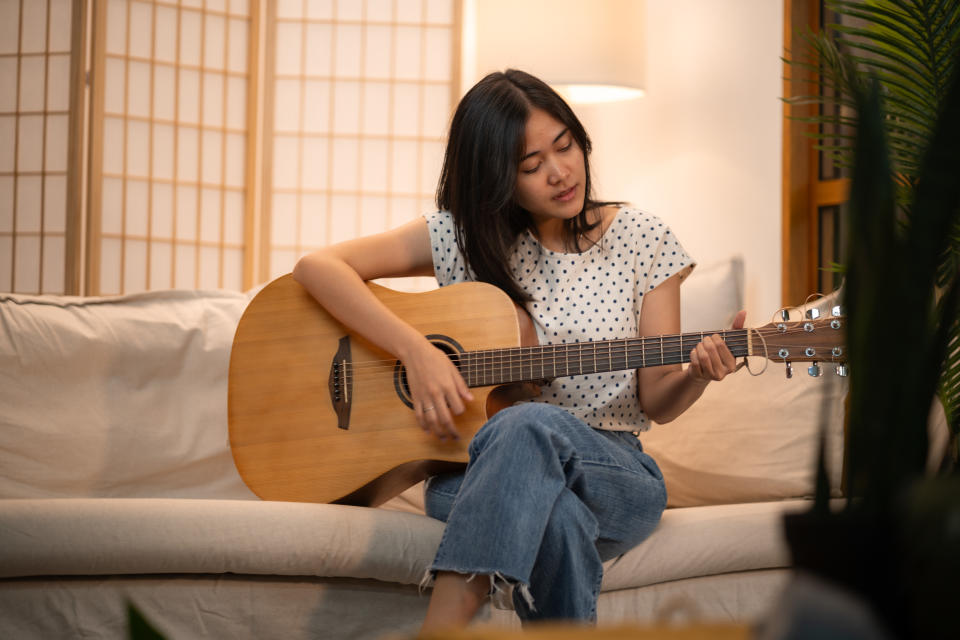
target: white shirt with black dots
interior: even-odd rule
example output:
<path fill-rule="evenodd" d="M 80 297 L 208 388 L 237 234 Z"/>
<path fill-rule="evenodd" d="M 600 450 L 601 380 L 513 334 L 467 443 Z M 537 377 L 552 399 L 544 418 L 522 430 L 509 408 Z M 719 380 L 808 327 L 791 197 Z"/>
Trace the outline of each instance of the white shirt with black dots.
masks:
<path fill-rule="evenodd" d="M 544 247 L 527 231 L 520 236 L 510 259 L 515 281 L 534 299 L 526 305 L 536 326 L 540 344 L 561 344 L 637 337 L 639 315 L 645 294 L 679 272 L 684 278 L 695 265 L 672 232 L 658 217 L 629 207 L 621 207 L 599 243 L 580 254 L 556 252 Z M 650 422 L 640 407 L 637 394 L 637 377 L 634 369 L 558 378 L 543 387 L 541 395 L 535 401 L 559 405 L 594 428 L 625 431 L 644 431 L 650 429 Z M 464 260 L 456 243 L 453 217 L 447 212 L 436 212 L 425 215 L 431 239 L 435 274 L 440 286 L 476 279 L 464 268 Z"/>

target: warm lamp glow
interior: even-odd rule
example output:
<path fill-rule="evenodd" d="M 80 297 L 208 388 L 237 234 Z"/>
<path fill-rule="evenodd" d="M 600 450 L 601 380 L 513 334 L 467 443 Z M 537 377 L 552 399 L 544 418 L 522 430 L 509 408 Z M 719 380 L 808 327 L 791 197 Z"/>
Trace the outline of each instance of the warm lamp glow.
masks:
<path fill-rule="evenodd" d="M 550 84 L 572 103 L 591 103 L 630 99 L 643 96 L 645 59 L 643 35 L 645 0 L 475 0 L 464 13 L 465 29 L 471 35 L 463 41 L 475 43 L 475 61 L 476 79 L 492 71 L 516 68 L 532 73 Z"/>
<path fill-rule="evenodd" d="M 572 84 L 570 85 L 553 85 L 555 90 L 563 96 L 569 103 L 584 104 L 591 104 L 624 101 L 642 97 L 645 93 L 643 89 L 612 85 L 584 84 Z"/>

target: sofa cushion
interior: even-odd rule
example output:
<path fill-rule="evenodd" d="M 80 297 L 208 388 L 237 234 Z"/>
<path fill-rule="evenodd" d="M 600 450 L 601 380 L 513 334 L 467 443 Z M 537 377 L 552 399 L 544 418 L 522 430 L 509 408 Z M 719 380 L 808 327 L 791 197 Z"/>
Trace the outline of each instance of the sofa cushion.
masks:
<path fill-rule="evenodd" d="M 245 294 L 225 292 L 163 291 L 109 298 L 85 298 L 0 294 L 0 470 L 0 498 L 79 497 L 113 496 L 155 497 L 254 498 L 236 472 L 227 443 L 226 378 L 233 333 L 248 299 Z"/>
<path fill-rule="evenodd" d="M 158 499 L 50 499 L 46 500 L 0 500 L 0 578 L 43 575 L 111 575 L 122 574 L 221 573 L 369 578 L 404 584 L 419 584 L 432 560 L 443 531 L 443 523 L 422 515 L 346 506 L 258 501 Z M 810 502 L 796 501 L 742 505 L 727 505 L 667 510 L 658 528 L 644 543 L 606 565 L 603 590 L 621 589 L 705 575 L 789 566 L 789 555 L 781 534 L 781 513 L 808 507 Z"/>

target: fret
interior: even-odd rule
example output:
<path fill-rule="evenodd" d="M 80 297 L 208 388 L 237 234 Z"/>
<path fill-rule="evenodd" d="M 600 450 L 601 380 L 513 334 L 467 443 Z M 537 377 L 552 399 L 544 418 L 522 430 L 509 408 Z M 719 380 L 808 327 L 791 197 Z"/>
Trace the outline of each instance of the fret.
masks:
<path fill-rule="evenodd" d="M 599 370 L 597 360 L 597 349 L 596 345 L 591 345 L 591 349 L 593 353 L 593 373 L 595 373 Z"/>
<path fill-rule="evenodd" d="M 661 335 L 660 337 L 659 335 L 660 347 L 660 363 L 661 365 L 665 364 L 664 359 L 663 339 L 663 335 Z"/>
<path fill-rule="evenodd" d="M 646 341 L 645 337 L 640 339 L 641 349 L 642 363 L 642 367 L 646 368 L 646 360 L 645 356 L 646 346 Z"/>
<path fill-rule="evenodd" d="M 553 374 L 553 378 L 557 378 L 557 369 L 556 352 L 557 350 L 556 345 L 552 345 L 552 354 Z"/>
<path fill-rule="evenodd" d="M 564 348 L 565 360 L 565 374 L 570 376 L 569 348 L 565 346 Z"/>

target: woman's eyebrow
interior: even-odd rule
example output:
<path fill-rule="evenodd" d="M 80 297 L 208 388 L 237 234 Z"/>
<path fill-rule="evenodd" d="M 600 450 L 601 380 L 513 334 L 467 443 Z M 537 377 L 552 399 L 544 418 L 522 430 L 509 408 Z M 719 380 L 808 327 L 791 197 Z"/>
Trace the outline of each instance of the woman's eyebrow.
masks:
<path fill-rule="evenodd" d="M 568 132 L 569 128 L 565 128 L 554 138 L 553 143 L 556 143 L 561 138 Z M 521 158 L 521 163 L 528 158 L 533 156 L 540 152 L 536 150 L 526 154 Z"/>

